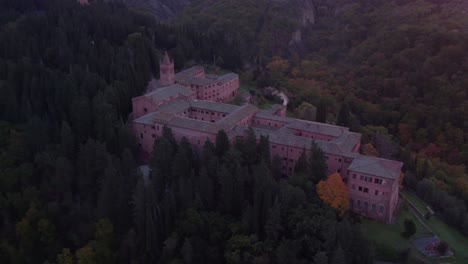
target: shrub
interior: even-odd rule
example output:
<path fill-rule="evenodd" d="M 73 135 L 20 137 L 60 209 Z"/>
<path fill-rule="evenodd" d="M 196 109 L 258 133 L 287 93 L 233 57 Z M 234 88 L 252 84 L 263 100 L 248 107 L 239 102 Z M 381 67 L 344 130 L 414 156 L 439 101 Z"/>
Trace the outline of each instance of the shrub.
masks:
<path fill-rule="evenodd" d="M 437 249 L 440 254 L 441 256 L 442 254 L 442 256 L 446 254 L 448 250 L 448 246 L 447 242 L 443 241 L 440 241 L 438 246 Z"/>
<path fill-rule="evenodd" d="M 411 219 L 405 219 L 404 224 L 404 231 L 402 232 L 402 236 L 406 238 L 408 238 L 413 235 L 416 231 L 416 227 L 414 223 Z"/>

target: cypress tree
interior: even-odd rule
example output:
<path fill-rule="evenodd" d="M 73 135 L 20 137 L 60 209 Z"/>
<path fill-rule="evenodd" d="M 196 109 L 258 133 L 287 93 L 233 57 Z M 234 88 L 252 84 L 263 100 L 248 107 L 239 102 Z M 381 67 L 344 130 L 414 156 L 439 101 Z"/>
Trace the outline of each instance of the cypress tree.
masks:
<path fill-rule="evenodd" d="M 340 126 L 349 127 L 350 121 L 350 116 L 349 107 L 347 103 L 343 103 L 342 107 L 340 109 L 339 114 L 338 112 L 337 125 Z"/>
<path fill-rule="evenodd" d="M 327 167 L 326 162 L 325 155 L 321 148 L 314 142 L 313 142 L 311 146 L 311 150 L 309 158 L 309 162 L 311 177 L 312 180 L 315 184 L 322 180 L 326 179 Z"/>
<path fill-rule="evenodd" d="M 215 147 L 215 152 L 218 158 L 222 158 L 223 155 L 229 150 L 230 146 L 229 138 L 224 130 L 221 130 L 217 133 Z"/>
<path fill-rule="evenodd" d="M 326 119 L 328 110 L 327 109 L 328 107 L 324 99 L 322 98 L 321 97 L 317 106 L 316 116 L 316 120 L 317 122 L 326 123 Z"/>

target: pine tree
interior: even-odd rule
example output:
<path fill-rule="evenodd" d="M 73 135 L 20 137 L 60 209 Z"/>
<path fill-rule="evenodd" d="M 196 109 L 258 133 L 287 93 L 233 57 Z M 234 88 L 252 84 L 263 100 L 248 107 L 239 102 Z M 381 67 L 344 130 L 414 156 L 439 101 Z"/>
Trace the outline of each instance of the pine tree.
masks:
<path fill-rule="evenodd" d="M 217 135 L 216 138 L 215 148 L 215 152 L 218 158 L 222 158 L 223 155 L 229 150 L 230 146 L 229 138 L 224 130 L 220 130 Z"/>
<path fill-rule="evenodd" d="M 265 136 L 261 135 L 260 137 L 260 141 L 258 145 L 258 151 L 260 159 L 260 162 L 263 162 L 267 164 L 265 165 L 269 165 L 271 164 L 271 160 L 270 145 L 268 136 Z"/>
<path fill-rule="evenodd" d="M 316 120 L 317 122 L 326 123 L 326 119 L 328 111 L 328 106 L 324 99 L 322 98 L 321 98 L 317 106 L 316 116 Z"/>
<path fill-rule="evenodd" d="M 62 154 L 66 157 L 70 159 L 74 158 L 76 154 L 75 143 L 75 138 L 73 133 L 70 127 L 66 121 L 63 121 L 62 124 L 60 134 L 60 147 Z"/>
<path fill-rule="evenodd" d="M 301 173 L 305 175 L 309 175 L 310 174 L 310 170 L 309 162 L 307 156 L 305 147 L 304 147 L 296 163 L 295 168 L 295 173 Z"/>
<path fill-rule="evenodd" d="M 350 116 L 349 107 L 347 103 L 343 103 L 342 107 L 340 109 L 339 114 L 338 112 L 337 125 L 340 126 L 349 127 L 350 123 Z"/>
<path fill-rule="evenodd" d="M 315 184 L 322 180 L 326 179 L 327 168 L 326 161 L 324 153 L 318 145 L 314 142 L 313 142 L 311 146 L 311 149 L 309 157 L 309 164 L 310 168 L 309 170 L 311 174 L 311 179 Z"/>

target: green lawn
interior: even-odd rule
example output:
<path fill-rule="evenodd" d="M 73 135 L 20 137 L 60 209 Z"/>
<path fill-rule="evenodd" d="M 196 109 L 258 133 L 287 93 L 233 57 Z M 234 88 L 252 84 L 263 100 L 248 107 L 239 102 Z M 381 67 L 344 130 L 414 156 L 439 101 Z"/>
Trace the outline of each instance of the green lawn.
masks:
<path fill-rule="evenodd" d="M 411 243 L 411 240 L 416 237 L 430 236 L 428 232 L 408 210 L 409 209 L 403 209 L 400 213 L 395 224 L 387 224 L 367 219 L 363 220 L 363 230 L 367 238 L 375 244 L 376 248 L 377 260 L 398 261 L 402 251 L 408 248 L 411 248 L 411 257 L 419 259 L 424 258 Z M 403 230 L 404 230 L 403 225 L 405 219 L 411 219 L 416 225 L 416 233 L 412 238 L 406 239 L 400 235 Z"/>
<path fill-rule="evenodd" d="M 459 263 L 468 263 L 468 237 L 465 236 L 452 227 L 448 225 L 436 216 L 430 218 L 427 222 L 430 229 L 442 240 L 446 241 L 449 245 L 454 254 L 454 262 Z M 407 198 L 423 213 L 427 212 L 426 208 L 427 204 L 421 199 L 411 192 L 403 192 L 403 195 Z M 421 210 L 424 209 L 424 211 Z"/>
<path fill-rule="evenodd" d="M 450 248 L 454 254 L 454 263 L 468 263 L 468 238 L 453 228 L 449 226 L 437 217 L 432 217 L 428 222 L 428 224 L 438 237 L 448 243 Z"/>
<path fill-rule="evenodd" d="M 412 192 L 404 191 L 402 191 L 402 195 L 404 195 L 408 200 L 412 202 L 419 211 L 424 215 L 428 212 L 427 208 L 427 204 L 416 196 L 417 195 Z"/>
<path fill-rule="evenodd" d="M 396 223 L 388 225 L 370 220 L 363 220 L 363 228 L 365 233 L 369 240 L 373 241 L 376 247 L 377 259 L 382 260 L 397 261 L 400 254 L 404 249 L 411 248 L 411 257 L 414 259 L 421 259 L 431 263 L 468 263 L 468 238 L 453 228 L 449 226 L 435 216 L 426 222 L 430 230 L 426 229 L 406 207 L 399 214 L 397 218 Z M 432 236 L 432 232 L 442 240 L 446 241 L 454 254 L 452 258 L 434 259 L 428 259 L 418 252 L 411 242 L 415 238 Z M 409 240 L 404 239 L 401 235 L 403 228 L 403 223 L 406 218 L 413 220 L 417 228 L 416 234 Z M 414 194 L 410 192 L 403 192 L 403 195 L 415 205 L 423 214 L 427 212 L 426 203 L 420 199 Z"/>

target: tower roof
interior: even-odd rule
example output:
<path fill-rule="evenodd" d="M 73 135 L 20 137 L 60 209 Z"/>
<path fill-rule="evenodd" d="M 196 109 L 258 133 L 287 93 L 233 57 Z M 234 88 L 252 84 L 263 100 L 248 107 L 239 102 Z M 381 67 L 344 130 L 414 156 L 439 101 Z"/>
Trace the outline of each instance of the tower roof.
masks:
<path fill-rule="evenodd" d="M 165 51 L 162 63 L 165 64 L 170 64 L 171 62 L 168 54 L 167 51 Z"/>

